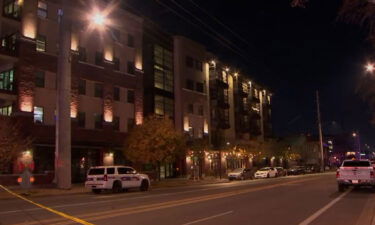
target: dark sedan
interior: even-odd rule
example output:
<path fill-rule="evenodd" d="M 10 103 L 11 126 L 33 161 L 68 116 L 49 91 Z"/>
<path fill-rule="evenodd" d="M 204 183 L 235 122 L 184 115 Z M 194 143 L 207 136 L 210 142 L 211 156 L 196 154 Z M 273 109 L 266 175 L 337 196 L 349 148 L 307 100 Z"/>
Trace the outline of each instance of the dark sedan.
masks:
<path fill-rule="evenodd" d="M 300 166 L 295 166 L 291 168 L 289 168 L 287 173 L 289 174 L 287 175 L 299 175 L 304 174 L 306 173 L 305 168 L 306 167 Z"/>

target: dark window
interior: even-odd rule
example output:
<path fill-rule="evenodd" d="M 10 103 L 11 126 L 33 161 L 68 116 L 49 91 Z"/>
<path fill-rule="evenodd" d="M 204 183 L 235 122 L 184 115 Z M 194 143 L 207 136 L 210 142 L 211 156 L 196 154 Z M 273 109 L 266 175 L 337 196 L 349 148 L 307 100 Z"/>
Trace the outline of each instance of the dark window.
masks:
<path fill-rule="evenodd" d="M 100 114 L 94 114 L 95 118 L 95 129 L 102 129 L 103 127 L 103 116 Z"/>
<path fill-rule="evenodd" d="M 40 52 L 45 52 L 46 50 L 46 37 L 42 35 L 39 35 L 38 33 L 36 40 L 36 50 Z"/>
<path fill-rule="evenodd" d="M 128 47 L 134 47 L 134 36 L 130 34 L 128 34 L 128 36 L 127 43 Z"/>
<path fill-rule="evenodd" d="M 47 3 L 45 1 L 41 1 L 39 0 L 38 3 L 38 7 L 37 14 L 39 17 L 45 19 L 43 18 L 47 18 Z"/>
<path fill-rule="evenodd" d="M 35 75 L 35 86 L 40 88 L 44 88 L 45 86 L 45 75 L 44 71 L 37 71 Z"/>
<path fill-rule="evenodd" d="M 370 167 L 371 165 L 369 161 L 358 161 L 352 160 L 354 161 L 344 161 L 343 166 L 344 167 Z"/>
<path fill-rule="evenodd" d="M 200 71 L 203 71 L 203 65 L 201 61 L 196 60 L 195 63 L 195 68 Z"/>
<path fill-rule="evenodd" d="M 188 56 L 186 56 L 186 66 L 192 68 L 194 67 L 194 59 L 192 57 Z"/>
<path fill-rule="evenodd" d="M 19 0 L 5 0 L 3 3 L 3 12 L 4 16 L 9 17 L 15 19 L 20 19 L 21 13 L 21 7 L 19 4 Z"/>
<path fill-rule="evenodd" d="M 95 57 L 95 64 L 101 66 L 103 62 L 103 53 L 101 52 L 96 52 Z"/>
<path fill-rule="evenodd" d="M 114 61 L 114 70 L 119 71 L 120 71 L 120 62 L 119 58 L 116 58 L 115 56 Z"/>
<path fill-rule="evenodd" d="M 135 74 L 135 71 L 134 62 L 128 61 L 127 64 L 127 73 L 130 74 Z"/>
<path fill-rule="evenodd" d="M 204 84 L 199 82 L 197 82 L 196 85 L 196 91 L 199 92 L 204 93 Z"/>
<path fill-rule="evenodd" d="M 120 101 L 120 88 L 118 87 L 114 87 L 113 98 L 115 101 Z"/>
<path fill-rule="evenodd" d="M 16 50 L 17 38 L 17 34 L 12 34 L 1 38 L 1 47 L 5 49 L 10 51 L 14 51 Z"/>
<path fill-rule="evenodd" d="M 115 168 L 107 168 L 107 174 L 115 174 Z"/>
<path fill-rule="evenodd" d="M 94 97 L 102 98 L 103 96 L 103 84 L 99 83 L 95 83 L 95 90 Z"/>
<path fill-rule="evenodd" d="M 14 76 L 14 70 L 9 70 L 0 73 L 0 90 L 3 90 L 12 91 L 14 87 L 13 88 Z"/>
<path fill-rule="evenodd" d="M 135 122 L 133 118 L 129 118 L 127 122 L 127 126 L 128 132 L 132 130 L 132 129 L 135 125 Z"/>
<path fill-rule="evenodd" d="M 194 108 L 193 104 L 188 104 L 188 113 L 189 113 L 193 114 L 194 112 Z"/>
<path fill-rule="evenodd" d="M 194 90 L 194 81 L 193 81 L 189 79 L 187 79 L 186 82 L 186 88 L 190 90 Z"/>
<path fill-rule="evenodd" d="M 90 169 L 88 173 L 88 175 L 104 175 L 104 168 L 97 168 L 93 169 Z"/>
<path fill-rule="evenodd" d="M 132 168 L 120 167 L 122 168 L 118 168 L 118 174 L 130 174 L 134 173 L 134 170 Z"/>
<path fill-rule="evenodd" d="M 78 58 L 79 61 L 86 62 L 87 58 L 86 53 L 86 49 L 82 47 L 79 47 L 78 50 L 78 55 L 79 53 Z"/>
<path fill-rule="evenodd" d="M 116 116 L 114 116 L 113 121 L 113 128 L 114 130 L 119 131 L 120 127 L 120 118 Z"/>
<path fill-rule="evenodd" d="M 85 128 L 85 120 L 86 116 L 85 112 L 78 112 L 78 119 L 77 117 L 78 121 L 78 127 Z"/>
<path fill-rule="evenodd" d="M 79 80 L 78 87 L 78 91 L 80 95 L 85 95 L 86 93 L 86 80 L 80 79 Z"/>
<path fill-rule="evenodd" d="M 135 96 L 134 95 L 134 91 L 132 90 L 128 90 L 127 93 L 127 102 L 130 103 L 134 103 Z"/>
<path fill-rule="evenodd" d="M 114 28 L 111 28 L 110 31 L 111 31 L 110 33 L 112 37 L 113 40 L 117 42 L 120 42 L 121 34 L 119 30 Z"/>
<path fill-rule="evenodd" d="M 198 108 L 198 115 L 199 115 L 203 116 L 204 114 L 204 109 L 202 105 L 201 104 Z"/>

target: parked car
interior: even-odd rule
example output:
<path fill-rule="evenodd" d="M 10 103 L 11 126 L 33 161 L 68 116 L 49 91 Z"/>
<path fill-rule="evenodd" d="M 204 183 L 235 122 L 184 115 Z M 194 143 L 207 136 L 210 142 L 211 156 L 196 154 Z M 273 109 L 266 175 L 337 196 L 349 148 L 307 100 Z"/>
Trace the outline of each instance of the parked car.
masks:
<path fill-rule="evenodd" d="M 147 191 L 150 185 L 149 177 L 145 174 L 141 174 L 132 168 L 125 166 L 100 166 L 98 167 L 91 167 L 88 172 L 87 177 L 85 184 L 85 187 L 91 189 L 93 193 L 99 194 L 103 190 L 111 190 L 115 193 L 119 192 L 125 189 L 138 188 L 142 191 Z"/>
<path fill-rule="evenodd" d="M 282 167 L 275 167 L 277 171 L 277 176 L 286 176 L 287 175 L 287 171 Z"/>
<path fill-rule="evenodd" d="M 304 174 L 306 173 L 305 168 L 306 167 L 300 166 L 295 166 L 293 167 L 289 169 L 288 168 L 287 174 L 290 175 L 299 175 Z"/>
<path fill-rule="evenodd" d="M 228 179 L 231 180 L 239 180 L 252 179 L 253 177 L 253 175 L 251 169 L 245 168 L 238 168 L 228 173 Z"/>
<path fill-rule="evenodd" d="M 306 165 L 305 168 L 305 172 L 308 173 L 316 173 L 320 172 L 320 167 L 317 165 Z"/>
<path fill-rule="evenodd" d="M 257 178 L 264 178 L 277 177 L 277 170 L 275 168 L 271 167 L 266 167 L 262 168 L 255 173 L 254 177 Z"/>
<path fill-rule="evenodd" d="M 352 186 L 358 187 L 363 186 L 367 186 L 372 188 L 372 190 L 375 190 L 375 175 L 374 168 L 368 160 L 345 160 L 337 171 L 336 176 L 338 187 L 338 192 L 343 192 L 347 187 Z"/>

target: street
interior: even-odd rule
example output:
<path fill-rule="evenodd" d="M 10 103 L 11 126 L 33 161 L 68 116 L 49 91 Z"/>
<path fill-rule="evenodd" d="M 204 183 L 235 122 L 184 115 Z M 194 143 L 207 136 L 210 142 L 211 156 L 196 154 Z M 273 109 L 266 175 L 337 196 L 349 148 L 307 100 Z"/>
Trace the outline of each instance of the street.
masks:
<path fill-rule="evenodd" d="M 66 214 L 74 218 L 78 218 L 93 224 L 118 224 L 139 225 L 158 224 L 165 225 L 212 224 L 216 225 L 221 224 L 278 224 L 282 225 L 301 224 L 322 224 L 358 225 L 375 224 L 372 220 L 375 200 L 375 195 L 368 189 L 352 190 L 342 193 L 337 192 L 334 173 L 321 174 L 235 182 L 188 187 L 170 188 L 164 188 L 147 192 L 132 191 L 125 193 L 115 194 L 107 193 L 99 195 L 89 194 L 32 198 L 31 200 L 44 206 Z M 67 219 L 20 199 L 13 199 L 0 201 L 0 224 L 77 224 L 73 220 Z"/>

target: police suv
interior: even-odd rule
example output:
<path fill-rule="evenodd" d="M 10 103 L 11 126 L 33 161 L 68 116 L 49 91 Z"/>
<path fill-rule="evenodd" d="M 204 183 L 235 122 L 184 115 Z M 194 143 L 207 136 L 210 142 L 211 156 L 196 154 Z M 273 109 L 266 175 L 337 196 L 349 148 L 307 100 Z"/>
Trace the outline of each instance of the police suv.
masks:
<path fill-rule="evenodd" d="M 149 177 L 145 174 L 140 174 L 134 169 L 130 167 L 124 166 L 100 166 L 98 167 L 91 167 L 88 172 L 87 177 L 85 184 L 85 188 L 90 188 L 94 193 L 99 194 L 103 190 L 111 190 L 115 193 L 120 192 L 127 189 L 134 188 L 138 188 L 142 191 L 147 191 L 150 185 Z"/>

